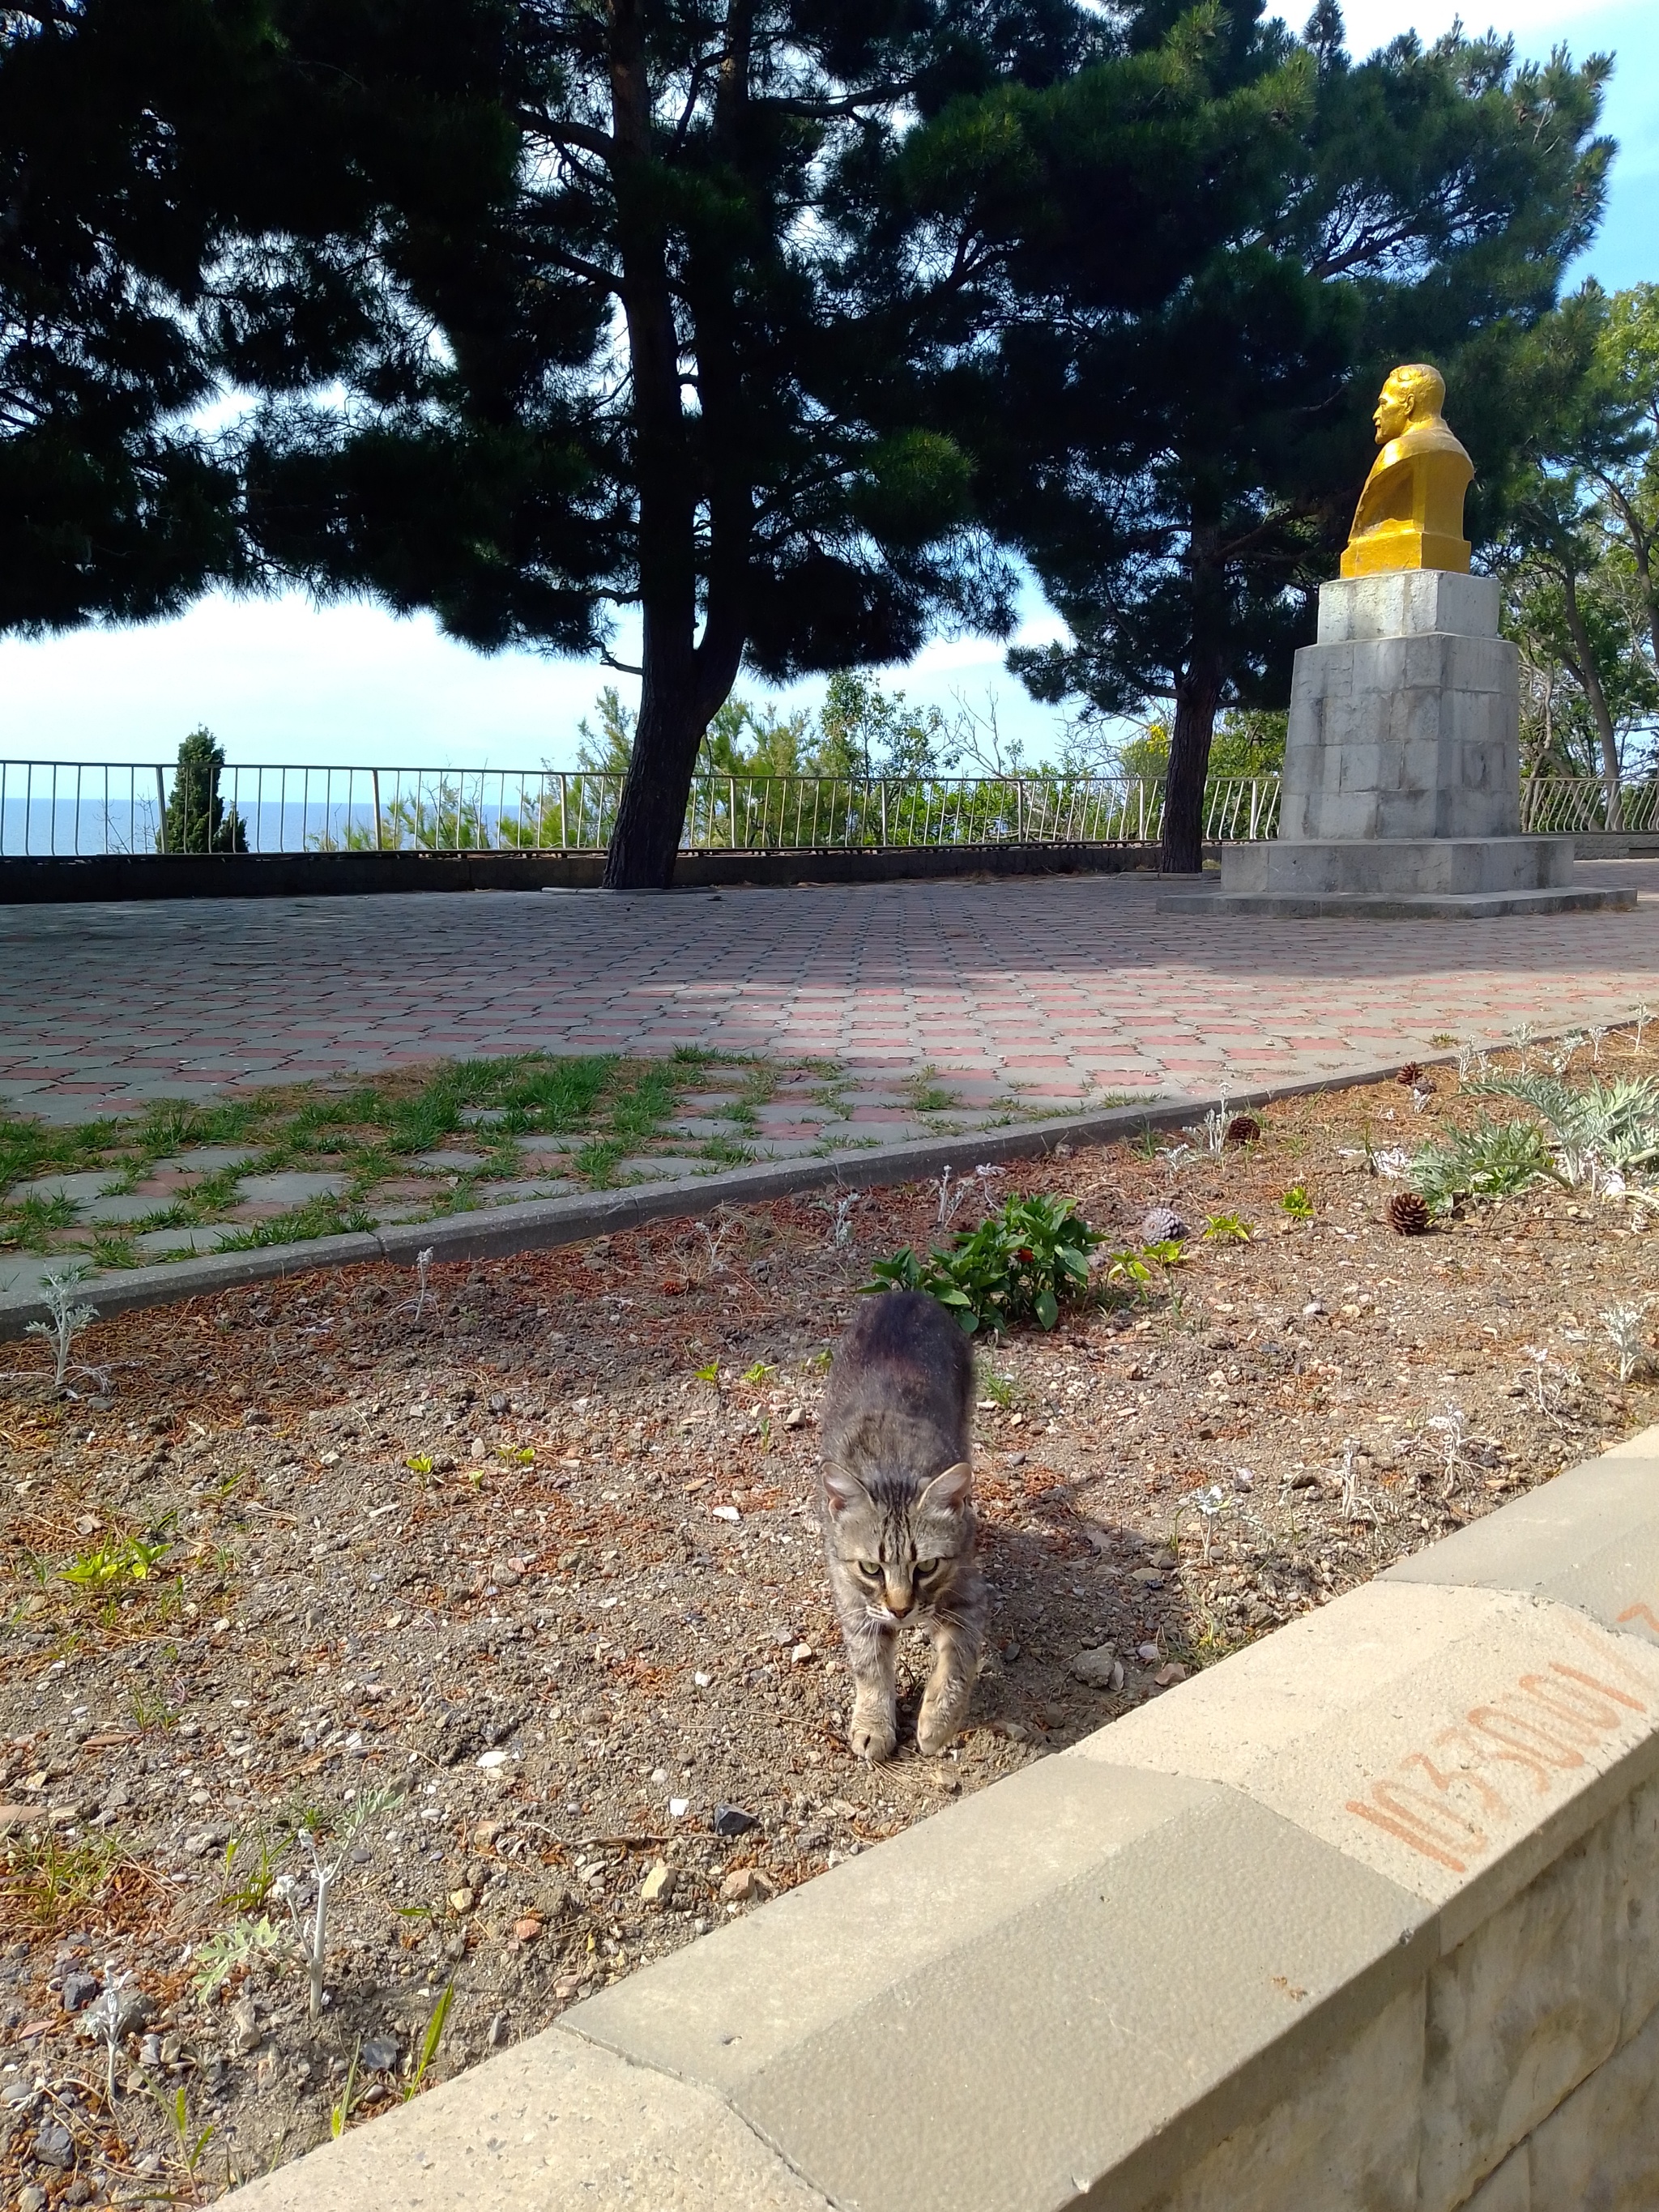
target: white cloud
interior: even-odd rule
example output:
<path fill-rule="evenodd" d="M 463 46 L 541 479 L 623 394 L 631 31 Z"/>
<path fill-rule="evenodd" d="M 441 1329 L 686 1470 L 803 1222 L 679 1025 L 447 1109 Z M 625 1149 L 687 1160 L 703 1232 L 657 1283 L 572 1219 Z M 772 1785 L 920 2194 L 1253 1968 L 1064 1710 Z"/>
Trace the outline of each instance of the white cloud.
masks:
<path fill-rule="evenodd" d="M 4 753 L 10 758 L 168 761 L 188 729 L 206 722 L 237 763 L 428 763 L 448 761 L 528 768 L 574 753 L 575 726 L 606 678 L 597 665 L 544 659 L 525 652 L 483 656 L 443 636 L 429 616 L 400 620 L 370 605 L 316 608 L 300 594 L 240 601 L 214 594 L 175 621 L 147 627 L 87 630 L 35 641 L 0 641 L 0 697 L 5 701 Z"/>

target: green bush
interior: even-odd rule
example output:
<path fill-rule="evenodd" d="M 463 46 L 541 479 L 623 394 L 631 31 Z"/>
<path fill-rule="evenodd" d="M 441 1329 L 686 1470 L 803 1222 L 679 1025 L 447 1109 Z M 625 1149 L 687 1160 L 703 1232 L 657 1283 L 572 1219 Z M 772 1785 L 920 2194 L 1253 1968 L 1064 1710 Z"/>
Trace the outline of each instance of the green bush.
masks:
<path fill-rule="evenodd" d="M 909 1247 L 873 1266 L 866 1293 L 906 1289 L 924 1291 L 948 1308 L 967 1334 L 987 1328 L 1000 1334 L 1016 1322 L 1034 1319 L 1046 1330 L 1055 1326 L 1061 1302 L 1087 1288 L 1090 1252 L 1106 1240 L 1074 1212 L 1070 1200 L 1035 1196 L 1009 1199 L 1000 1213 L 989 1217 L 975 1229 L 958 1231 L 948 1252 L 933 1249 L 923 1261 Z"/>

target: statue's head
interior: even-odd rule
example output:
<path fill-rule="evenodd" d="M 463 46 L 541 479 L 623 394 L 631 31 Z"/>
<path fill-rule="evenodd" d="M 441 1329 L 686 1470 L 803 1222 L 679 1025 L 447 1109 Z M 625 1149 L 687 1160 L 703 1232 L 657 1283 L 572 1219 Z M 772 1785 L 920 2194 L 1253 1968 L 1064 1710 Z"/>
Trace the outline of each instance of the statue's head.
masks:
<path fill-rule="evenodd" d="M 1383 445 L 1400 436 L 1410 424 L 1437 417 L 1443 410 L 1445 394 L 1444 380 L 1437 370 L 1426 363 L 1398 366 L 1388 377 L 1374 414 L 1377 444 Z"/>

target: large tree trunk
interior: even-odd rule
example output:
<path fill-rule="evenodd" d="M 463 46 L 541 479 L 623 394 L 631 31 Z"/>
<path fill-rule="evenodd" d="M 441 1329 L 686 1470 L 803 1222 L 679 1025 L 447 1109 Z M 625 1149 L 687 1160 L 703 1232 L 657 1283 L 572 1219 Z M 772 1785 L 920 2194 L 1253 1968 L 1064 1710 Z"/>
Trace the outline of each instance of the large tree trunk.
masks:
<path fill-rule="evenodd" d="M 696 316 L 695 343 L 703 420 L 699 427 L 687 419 L 681 395 L 681 347 L 658 187 L 651 174 L 651 103 L 644 61 L 644 0 L 611 0 L 611 84 L 619 222 L 638 463 L 639 568 L 643 639 L 641 711 L 603 879 L 606 889 L 665 890 L 672 882 L 699 743 L 709 720 L 735 683 L 744 642 L 750 499 L 734 456 L 742 449 L 736 351 L 718 308 L 718 285 Z M 734 135 L 747 91 L 747 0 L 733 0 L 729 54 L 717 101 L 717 127 Z M 709 544 L 706 613 L 698 642 L 696 523 L 700 498 L 706 502 Z M 699 445 L 710 478 L 699 477 Z"/>
<path fill-rule="evenodd" d="M 1589 704 L 1598 737 L 1601 757 L 1606 808 L 1605 826 L 1610 831 L 1622 827 L 1620 761 L 1613 721 L 1577 596 L 1577 580 L 1570 566 L 1561 571 L 1564 617 L 1577 658 L 1571 669 Z"/>
<path fill-rule="evenodd" d="M 1224 679 L 1218 654 L 1212 653 L 1194 659 L 1175 686 L 1175 708 L 1167 773 L 1158 866 L 1160 873 L 1194 873 L 1201 872 L 1203 811 L 1209 754 Z"/>
<path fill-rule="evenodd" d="M 1185 669 L 1177 672 L 1174 687 L 1175 708 L 1167 773 L 1159 860 L 1160 873 L 1195 873 L 1201 871 L 1204 796 L 1215 718 L 1226 678 L 1224 647 L 1226 616 L 1219 529 L 1213 520 L 1194 519 L 1189 531 L 1191 629 Z"/>

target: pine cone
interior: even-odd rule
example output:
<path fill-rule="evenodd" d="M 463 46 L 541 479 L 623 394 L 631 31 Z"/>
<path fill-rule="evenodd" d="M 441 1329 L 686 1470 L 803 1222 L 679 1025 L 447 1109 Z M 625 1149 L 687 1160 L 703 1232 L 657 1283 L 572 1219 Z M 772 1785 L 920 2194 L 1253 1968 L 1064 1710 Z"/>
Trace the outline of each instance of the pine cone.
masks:
<path fill-rule="evenodd" d="M 1423 1071 L 1419 1064 L 1414 1061 L 1408 1061 L 1399 1070 L 1396 1079 L 1401 1085 L 1407 1087 L 1415 1087 L 1422 1078 Z"/>
<path fill-rule="evenodd" d="M 1230 1145 L 1243 1145 L 1256 1140 L 1261 1135 L 1261 1124 L 1254 1115 L 1241 1113 L 1231 1119 L 1225 1132 L 1225 1142 Z"/>
<path fill-rule="evenodd" d="M 1395 1231 L 1402 1235 L 1420 1235 L 1427 1233 L 1431 1226 L 1431 1211 L 1422 1197 L 1413 1191 L 1407 1190 L 1396 1194 L 1389 1200 L 1387 1209 L 1388 1220 Z"/>
<path fill-rule="evenodd" d="M 1185 1240 L 1189 1234 L 1188 1224 L 1173 1208 L 1166 1206 L 1156 1206 L 1150 1210 L 1143 1219 L 1140 1229 L 1141 1240 L 1145 1245 Z"/>

